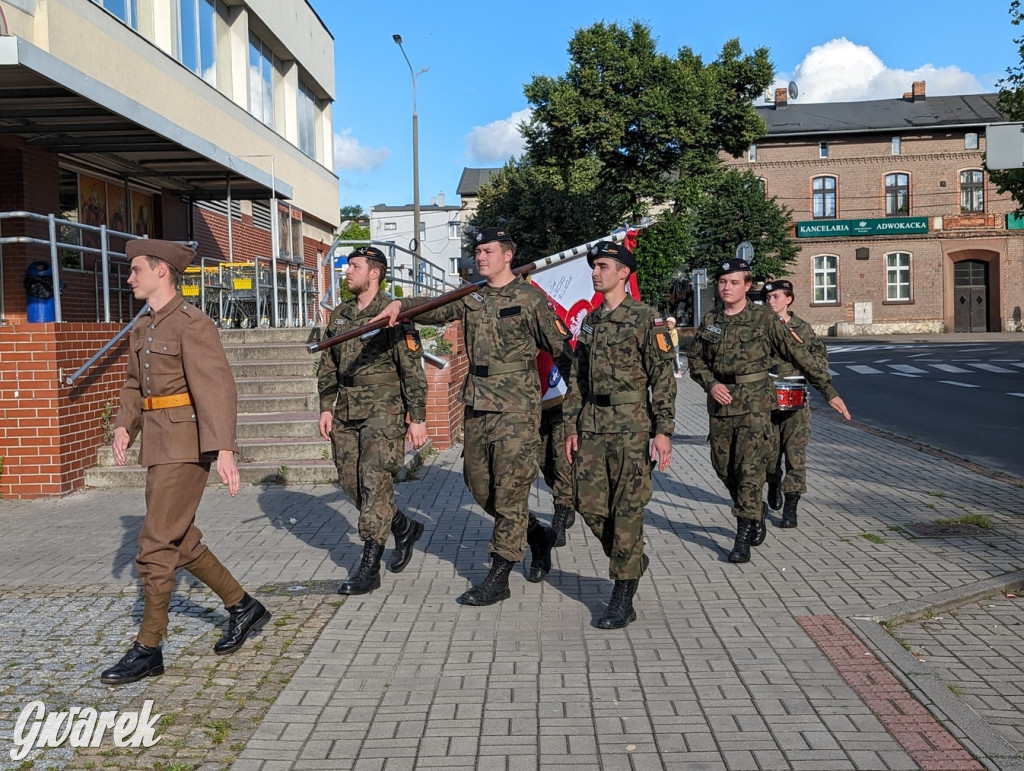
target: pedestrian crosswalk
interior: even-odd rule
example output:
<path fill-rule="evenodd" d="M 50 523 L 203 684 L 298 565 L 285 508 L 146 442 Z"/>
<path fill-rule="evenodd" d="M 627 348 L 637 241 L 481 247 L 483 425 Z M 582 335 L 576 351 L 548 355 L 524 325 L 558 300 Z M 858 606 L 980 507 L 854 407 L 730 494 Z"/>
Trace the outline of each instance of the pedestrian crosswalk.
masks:
<path fill-rule="evenodd" d="M 913 365 L 881 361 L 870 364 L 856 364 L 839 360 L 830 362 L 829 372 L 834 377 L 850 372 L 862 375 L 896 375 L 906 377 L 923 377 L 935 375 L 961 375 L 972 374 L 976 375 L 986 373 L 1019 375 L 1024 368 L 1024 362 L 1002 362 L 998 365 L 986 362 L 961 362 L 957 364 L 917 362 Z"/>

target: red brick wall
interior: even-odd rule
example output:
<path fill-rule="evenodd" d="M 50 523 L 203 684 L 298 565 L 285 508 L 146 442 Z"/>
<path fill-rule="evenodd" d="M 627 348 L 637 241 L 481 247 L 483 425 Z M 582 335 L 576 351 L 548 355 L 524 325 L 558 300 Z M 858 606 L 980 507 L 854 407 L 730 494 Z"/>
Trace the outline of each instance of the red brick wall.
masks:
<path fill-rule="evenodd" d="M 428 362 L 426 368 L 428 389 L 427 400 L 427 422 L 428 434 L 436 448 L 443 450 L 462 440 L 462 435 L 464 406 L 459 400 L 459 395 L 468 370 L 468 359 L 465 353 L 460 322 L 451 322 L 447 326 L 443 337 L 453 345 L 453 353 L 447 357 L 449 362 L 447 367 L 440 369 Z"/>
<path fill-rule="evenodd" d="M 102 415 L 107 401 L 116 405 L 118 392 L 125 378 L 125 357 L 127 338 L 123 339 L 71 387 L 64 381 L 120 329 L 120 324 L 23 324 L 0 327 L 0 398 L 5 419 L 0 423 L 0 455 L 4 456 L 4 468 L 0 483 L 0 495 L 6 498 L 23 499 L 64 495 L 82 487 L 85 469 L 94 463 L 96 447 L 103 441 Z"/>

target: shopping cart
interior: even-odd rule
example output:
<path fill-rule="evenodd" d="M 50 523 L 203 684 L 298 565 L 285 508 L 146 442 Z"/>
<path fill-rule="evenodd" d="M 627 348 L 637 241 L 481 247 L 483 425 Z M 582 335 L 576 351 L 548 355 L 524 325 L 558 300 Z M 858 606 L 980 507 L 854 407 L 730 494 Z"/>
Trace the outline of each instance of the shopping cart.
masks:
<path fill-rule="evenodd" d="M 267 327 L 270 323 L 270 271 L 257 262 L 231 262 L 220 265 L 220 274 L 226 297 L 224 315 L 221 320 L 221 325 L 226 328 L 238 327 L 245 328 L 260 326 Z"/>

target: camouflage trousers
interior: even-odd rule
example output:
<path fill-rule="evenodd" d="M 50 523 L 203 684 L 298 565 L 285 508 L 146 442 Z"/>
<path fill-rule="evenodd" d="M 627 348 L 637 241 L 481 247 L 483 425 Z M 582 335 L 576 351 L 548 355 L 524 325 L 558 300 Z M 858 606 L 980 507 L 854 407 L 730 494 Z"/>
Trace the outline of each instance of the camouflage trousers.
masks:
<path fill-rule="evenodd" d="M 541 410 L 540 431 L 541 444 L 538 456 L 538 462 L 545 482 L 551 490 L 554 505 L 574 506 L 572 479 L 572 470 L 565 453 L 565 433 L 562 423 L 563 413 L 561 404 Z"/>
<path fill-rule="evenodd" d="M 806 451 L 810 436 L 810 409 L 806 406 L 798 410 L 786 411 L 777 410 L 772 412 L 772 424 L 775 429 L 776 455 L 774 466 L 770 461 L 767 471 L 767 479 L 776 484 L 781 483 L 782 493 L 797 493 L 802 494 L 806 492 Z M 783 480 L 783 458 L 785 458 L 785 476 Z"/>
<path fill-rule="evenodd" d="M 651 500 L 652 490 L 649 439 L 647 433 L 626 433 L 606 434 L 582 433 L 578 440 L 578 451 L 573 466 L 576 508 L 599 541 L 609 561 L 609 575 L 614 581 L 640 578 L 642 570 L 644 506 Z"/>
<path fill-rule="evenodd" d="M 540 441 L 538 413 L 507 413 L 478 411 L 466 406 L 464 423 L 464 480 L 477 503 L 495 520 L 488 553 L 498 555 L 509 561 L 518 562 L 524 558 L 527 542 L 527 529 L 536 525 L 536 519 L 529 511 L 529 492 L 537 473 L 537 463 Z"/>
<path fill-rule="evenodd" d="M 382 546 L 386 543 L 395 513 L 393 475 L 401 468 L 404 454 L 405 418 L 402 413 L 358 420 L 340 420 L 335 416 L 331 432 L 334 459 L 342 488 L 359 511 L 358 531 L 362 541 L 372 540 Z"/>
<path fill-rule="evenodd" d="M 734 516 L 758 520 L 762 519 L 762 495 L 767 467 L 776 458 L 776 445 L 770 412 L 754 412 L 741 415 L 721 417 L 711 416 L 709 420 L 709 437 L 712 464 L 718 476 L 728 489 L 733 503 L 732 512 Z"/>

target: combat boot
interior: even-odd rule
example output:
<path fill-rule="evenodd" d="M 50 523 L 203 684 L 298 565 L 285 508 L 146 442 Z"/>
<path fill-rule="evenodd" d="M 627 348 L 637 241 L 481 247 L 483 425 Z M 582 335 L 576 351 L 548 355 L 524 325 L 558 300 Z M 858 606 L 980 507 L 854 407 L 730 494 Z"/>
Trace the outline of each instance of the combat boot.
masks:
<path fill-rule="evenodd" d="M 515 564 L 497 554 L 493 554 L 491 567 L 488 574 L 481 583 L 473 587 L 461 595 L 458 600 L 461 604 L 477 606 L 483 606 L 490 605 L 509 598 L 511 594 L 508 584 L 509 574 Z"/>
<path fill-rule="evenodd" d="M 797 509 L 801 494 L 799 493 L 786 493 L 782 519 L 779 526 L 783 528 L 797 528 Z"/>
<path fill-rule="evenodd" d="M 531 562 L 527 577 L 527 581 L 536 583 L 542 581 L 552 568 L 551 552 L 556 542 L 556 533 L 552 528 L 542 525 L 538 522 L 534 527 L 528 530 L 527 540 L 531 550 Z"/>
<path fill-rule="evenodd" d="M 767 501 L 768 505 L 773 511 L 777 511 L 783 507 L 783 494 L 781 488 L 781 479 L 777 477 L 770 477 L 768 480 L 768 490 Z"/>
<path fill-rule="evenodd" d="M 112 685 L 120 685 L 136 682 L 146 677 L 153 677 L 161 675 L 165 672 L 161 648 L 157 646 L 153 647 L 146 646 L 136 641 L 116 665 L 102 672 L 100 677 L 101 683 Z"/>
<path fill-rule="evenodd" d="M 597 627 L 603 629 L 614 629 L 623 628 L 636 619 L 636 613 L 632 605 L 632 600 L 637 590 L 639 579 L 615 580 L 611 598 L 604 614 L 597 623 Z M 643 554 L 641 576 L 645 573 L 649 563 L 648 556 Z"/>
<path fill-rule="evenodd" d="M 761 545 L 765 540 L 767 533 L 768 509 L 768 504 L 763 502 L 762 505 L 762 515 L 760 520 L 754 520 L 753 525 L 750 531 L 750 545 L 755 547 Z"/>
<path fill-rule="evenodd" d="M 388 569 L 394 573 L 398 573 L 405 569 L 412 557 L 414 543 L 422 536 L 424 528 L 422 524 L 409 517 L 399 510 L 395 515 L 392 522 L 391 530 L 395 537 L 395 546 L 388 564 Z"/>
<path fill-rule="evenodd" d="M 238 650 L 249 636 L 254 635 L 271 619 L 271 614 L 261 603 L 245 593 L 241 601 L 227 608 L 229 619 L 228 628 L 220 640 L 215 644 L 213 649 L 215 654 L 222 655 L 228 654 Z"/>
<path fill-rule="evenodd" d="M 380 569 L 380 561 L 384 547 L 372 540 L 367 540 L 364 544 L 363 554 L 356 572 L 338 588 L 338 593 L 344 595 L 359 595 L 369 593 L 381 586 Z"/>
<path fill-rule="evenodd" d="M 555 531 L 556 539 L 554 545 L 556 547 L 563 547 L 566 543 L 566 530 L 572 527 L 575 521 L 575 513 L 572 507 L 564 504 L 555 504 L 551 527 Z"/>
<path fill-rule="evenodd" d="M 737 532 L 733 548 L 728 557 L 729 562 L 736 563 L 747 563 L 750 559 L 750 543 L 751 531 L 755 524 L 754 520 L 742 517 L 737 517 Z"/>

